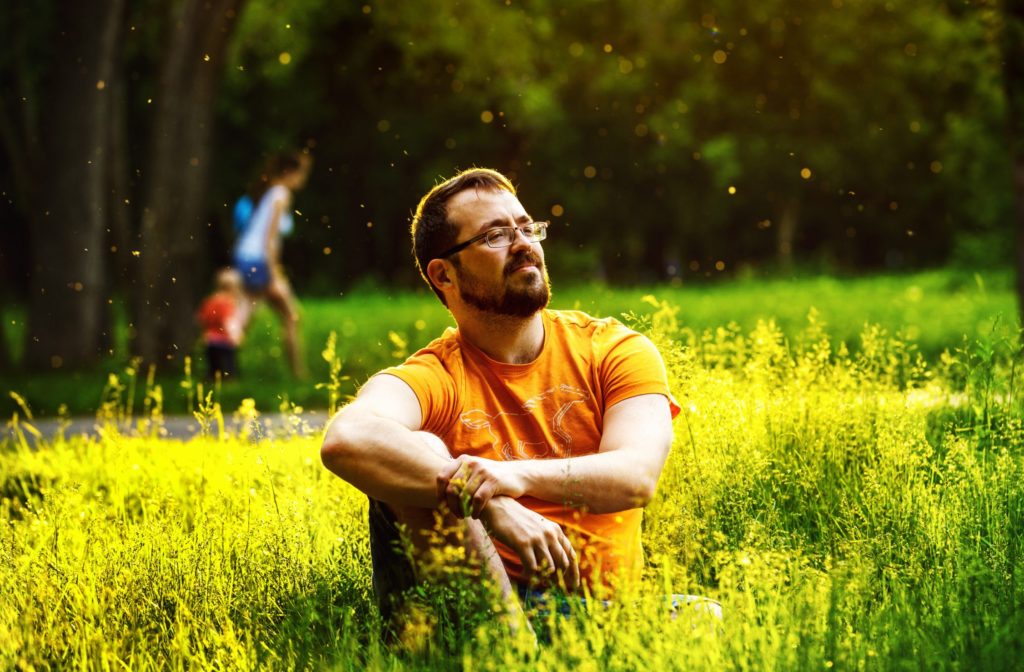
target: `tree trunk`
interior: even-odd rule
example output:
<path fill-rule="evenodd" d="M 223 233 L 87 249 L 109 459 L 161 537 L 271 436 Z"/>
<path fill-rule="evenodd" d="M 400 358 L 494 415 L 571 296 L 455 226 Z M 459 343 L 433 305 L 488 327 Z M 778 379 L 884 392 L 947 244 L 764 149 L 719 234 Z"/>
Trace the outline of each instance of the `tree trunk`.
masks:
<path fill-rule="evenodd" d="M 6 333 L 6 327 L 0 319 L 0 374 L 10 373 L 13 369 L 12 357 L 9 350 L 9 345 Z"/>
<path fill-rule="evenodd" d="M 128 136 L 128 106 L 126 82 L 122 80 L 117 82 L 111 93 L 114 103 L 107 129 L 109 139 L 110 157 L 108 163 L 108 181 L 109 189 L 107 201 L 110 214 L 105 245 L 109 251 L 107 255 L 107 281 L 112 290 L 109 294 L 110 308 L 103 313 L 107 316 L 104 346 L 112 351 L 118 343 L 113 331 L 117 326 L 115 319 L 115 307 L 122 307 L 121 314 L 127 314 L 124 304 L 126 300 L 126 292 L 131 292 L 135 275 L 132 253 L 139 233 L 135 229 L 133 215 L 135 210 L 132 195 L 130 143 Z"/>
<path fill-rule="evenodd" d="M 146 191 L 141 215 L 139 273 L 135 310 L 136 351 L 148 362 L 155 363 L 174 359 L 189 352 L 196 333 L 192 316 L 199 293 L 209 285 L 204 262 L 206 255 L 201 245 L 206 239 L 206 189 L 215 102 L 225 64 L 225 53 L 243 0 L 181 0 L 172 11 L 169 40 L 165 48 L 158 89 Z"/>
<path fill-rule="evenodd" d="M 0 6 L 0 33 L 8 37 L 0 66 L 0 90 L 10 93 L 0 97 L 0 142 L 10 166 L 15 185 L 15 200 L 18 210 L 28 221 L 30 230 L 35 228 L 39 197 L 41 151 L 39 145 L 38 122 L 38 100 L 30 84 L 29 65 L 27 50 L 30 23 L 33 19 L 26 3 L 16 3 Z M 13 370 L 14 362 L 8 346 L 5 324 L 0 323 L 0 374 Z M 10 264 L 10 259 L 21 251 L 9 250 L 0 257 L 0 263 Z"/>
<path fill-rule="evenodd" d="M 785 198 L 782 203 L 777 230 L 777 259 L 781 272 L 791 272 L 793 265 L 793 253 L 800 212 L 800 202 L 795 198 Z"/>
<path fill-rule="evenodd" d="M 107 219 L 106 184 L 108 153 L 106 126 L 112 103 L 109 88 L 115 78 L 119 56 L 124 0 L 92 1 L 64 0 L 56 7 L 56 27 L 53 44 L 57 54 L 52 74 L 47 85 L 42 128 L 47 129 L 41 141 L 42 155 L 31 234 L 31 293 L 29 301 L 26 362 L 30 368 L 79 367 L 95 363 L 101 354 L 101 308 L 104 302 L 104 231 Z"/>
<path fill-rule="evenodd" d="M 1016 233 L 1016 252 L 1018 309 L 1022 326 L 1024 326 L 1024 0 L 1005 0 L 1003 41 L 1004 83 L 1007 103 L 1008 135 L 1013 174 L 1014 208 L 1014 225 Z"/>
<path fill-rule="evenodd" d="M 15 3 L 0 9 L 0 33 L 11 36 L 6 45 L 9 59 L 4 59 L 4 67 L 0 67 L 0 87 L 7 95 L 0 96 L 0 137 L 12 169 L 20 210 L 26 217 L 33 218 L 38 203 L 41 151 L 39 144 L 39 102 L 30 82 L 28 48 L 29 25 L 33 18 L 26 3 Z"/>

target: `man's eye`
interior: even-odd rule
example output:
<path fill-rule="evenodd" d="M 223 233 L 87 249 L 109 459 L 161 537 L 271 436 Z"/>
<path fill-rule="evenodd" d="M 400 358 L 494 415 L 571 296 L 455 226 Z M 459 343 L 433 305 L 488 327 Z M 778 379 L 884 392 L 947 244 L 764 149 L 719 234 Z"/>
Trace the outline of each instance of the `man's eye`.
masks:
<path fill-rule="evenodd" d="M 509 233 L 513 230 L 507 227 L 500 227 L 492 230 L 488 235 L 488 240 L 491 242 L 498 242 L 510 239 Z"/>
<path fill-rule="evenodd" d="M 522 232 L 525 236 L 529 237 L 533 236 L 536 230 L 535 226 L 531 223 L 532 224 L 526 224 L 519 227 Z"/>

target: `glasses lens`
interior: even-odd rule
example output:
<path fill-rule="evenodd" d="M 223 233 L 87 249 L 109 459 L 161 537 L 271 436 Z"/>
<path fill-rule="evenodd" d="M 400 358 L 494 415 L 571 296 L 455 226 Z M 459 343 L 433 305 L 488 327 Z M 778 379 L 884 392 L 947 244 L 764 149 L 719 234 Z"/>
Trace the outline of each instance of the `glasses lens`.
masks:
<path fill-rule="evenodd" d="M 513 244 L 517 234 L 517 230 L 523 234 L 523 236 L 532 242 L 536 242 L 546 239 L 547 222 L 532 222 L 515 227 L 498 227 L 491 230 L 486 234 L 485 240 L 487 245 L 495 248 L 509 246 Z"/>
<path fill-rule="evenodd" d="M 490 230 L 486 237 L 486 243 L 491 247 L 501 247 L 511 245 L 515 237 L 515 230 L 511 227 L 500 227 Z"/>

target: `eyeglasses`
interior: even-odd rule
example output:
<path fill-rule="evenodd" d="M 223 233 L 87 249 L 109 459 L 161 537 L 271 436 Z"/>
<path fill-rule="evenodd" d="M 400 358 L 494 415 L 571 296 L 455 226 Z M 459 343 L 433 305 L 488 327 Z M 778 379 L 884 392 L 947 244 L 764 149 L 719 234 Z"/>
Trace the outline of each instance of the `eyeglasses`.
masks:
<path fill-rule="evenodd" d="M 500 248 L 512 245 L 515 240 L 517 231 L 523 234 L 526 239 L 532 243 L 546 239 L 549 222 L 540 221 L 538 222 L 531 222 L 515 226 L 495 227 L 452 247 L 435 258 L 444 258 L 452 255 L 466 248 L 470 245 L 482 239 L 492 248 Z"/>

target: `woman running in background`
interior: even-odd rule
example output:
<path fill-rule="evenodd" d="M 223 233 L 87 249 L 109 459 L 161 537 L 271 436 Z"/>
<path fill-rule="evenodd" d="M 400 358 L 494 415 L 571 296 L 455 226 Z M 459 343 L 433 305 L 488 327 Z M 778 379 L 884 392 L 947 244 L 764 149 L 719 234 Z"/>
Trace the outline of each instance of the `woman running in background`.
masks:
<path fill-rule="evenodd" d="M 248 327 L 257 303 L 265 298 L 281 319 L 284 345 L 292 373 L 301 379 L 307 375 L 302 357 L 298 329 L 299 314 L 297 301 L 281 264 L 281 238 L 292 231 L 294 225 L 291 206 L 293 192 L 302 189 L 306 184 L 312 164 L 311 155 L 299 152 L 276 155 L 270 159 L 267 171 L 261 176 L 260 187 L 253 196 L 254 208 L 248 224 L 236 242 L 233 255 L 236 267 L 242 275 L 248 300 L 242 302 L 239 318 L 243 331 Z"/>

